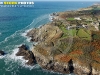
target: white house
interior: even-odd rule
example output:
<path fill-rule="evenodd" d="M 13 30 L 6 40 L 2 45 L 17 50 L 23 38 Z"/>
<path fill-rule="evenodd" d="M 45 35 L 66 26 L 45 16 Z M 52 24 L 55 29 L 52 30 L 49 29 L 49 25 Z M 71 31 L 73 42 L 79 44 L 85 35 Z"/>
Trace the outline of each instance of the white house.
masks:
<path fill-rule="evenodd" d="M 73 19 L 80 20 L 81 20 L 80 17 L 76 17 Z"/>

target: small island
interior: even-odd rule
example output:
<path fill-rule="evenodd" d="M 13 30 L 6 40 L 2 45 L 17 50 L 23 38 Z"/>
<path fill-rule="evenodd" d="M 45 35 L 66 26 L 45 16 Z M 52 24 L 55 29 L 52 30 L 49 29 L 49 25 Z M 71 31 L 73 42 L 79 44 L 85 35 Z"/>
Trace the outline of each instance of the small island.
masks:
<path fill-rule="evenodd" d="M 70 11 L 55 13 L 51 14 L 52 18 L 53 21 L 40 27 L 41 28 L 35 28 L 28 32 L 26 36 L 31 37 L 31 42 L 35 42 L 38 44 L 32 46 L 34 46 L 34 47 L 32 51 L 33 55 L 32 54 L 32 59 L 34 56 L 34 60 L 36 60 L 36 63 L 40 65 L 43 68 L 48 70 L 57 72 L 65 74 L 74 73 L 78 75 L 100 75 L 100 6 L 99 4 L 95 4 L 95 5 L 85 8 L 80 9 L 75 11 Z"/>

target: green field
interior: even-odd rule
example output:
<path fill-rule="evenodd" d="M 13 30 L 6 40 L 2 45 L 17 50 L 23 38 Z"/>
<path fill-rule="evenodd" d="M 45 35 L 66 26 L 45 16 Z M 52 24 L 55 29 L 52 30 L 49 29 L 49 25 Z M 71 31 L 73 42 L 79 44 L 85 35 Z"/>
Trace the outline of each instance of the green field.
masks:
<path fill-rule="evenodd" d="M 63 38 L 71 36 L 72 37 L 78 37 L 84 39 L 90 40 L 91 38 L 91 34 L 90 30 L 78 29 L 80 30 L 73 29 L 67 30 L 66 27 L 62 26 L 60 26 L 60 28 L 63 32 L 65 34 L 61 37 Z"/>
<path fill-rule="evenodd" d="M 84 29 L 79 29 L 79 31 L 78 31 L 77 35 L 79 38 L 87 39 L 87 40 L 90 40 L 91 39 L 91 35 L 89 34 L 89 31 L 86 32 Z M 87 33 L 88 32 L 88 33 Z"/>
<path fill-rule="evenodd" d="M 76 19 L 72 18 L 67 18 L 68 21 L 74 21 Z"/>

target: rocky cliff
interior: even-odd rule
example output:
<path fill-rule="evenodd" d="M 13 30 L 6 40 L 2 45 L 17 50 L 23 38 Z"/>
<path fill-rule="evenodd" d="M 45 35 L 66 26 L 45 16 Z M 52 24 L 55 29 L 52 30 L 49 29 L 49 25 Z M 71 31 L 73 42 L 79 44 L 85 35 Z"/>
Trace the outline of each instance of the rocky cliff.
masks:
<path fill-rule="evenodd" d="M 80 28 L 75 27 L 75 23 L 76 24 L 83 24 L 81 23 L 86 22 L 88 26 L 88 24 L 86 20 L 80 21 L 73 20 L 72 18 L 70 18 L 71 21 L 65 19 L 66 16 L 63 15 L 64 17 L 65 18 L 61 19 L 62 17 L 60 19 L 56 19 L 52 22 L 38 28 L 33 29 L 27 33 L 27 36 L 31 37 L 31 40 L 29 41 L 36 42 L 38 43 L 35 46 L 34 44 L 34 49 L 32 51 L 34 55 L 37 62 L 42 68 L 50 70 L 57 72 L 68 74 L 69 73 L 74 73 L 78 75 L 100 75 L 100 41 L 100 31 L 93 31 L 93 30 L 92 26 L 90 26 L 90 22 L 89 20 L 89 25 L 90 27 L 83 27 Z M 73 28 L 69 30 L 66 29 L 67 25 L 68 27 L 70 22 L 72 24 L 73 21 L 74 21 L 74 27 L 76 28 Z M 87 17 L 90 18 L 91 16 L 89 17 L 89 13 L 82 12 L 81 17 L 82 18 L 84 18 L 84 14 L 87 15 L 88 15 Z M 71 13 L 73 14 L 72 16 L 70 12 L 71 17 L 73 17 L 78 16 L 78 15 Z M 60 15 L 60 17 L 62 13 L 60 14 L 60 13 L 56 16 L 59 17 L 58 15 Z M 94 13 L 92 17 L 95 16 Z M 77 13 L 79 14 L 79 10 Z M 98 18 L 97 16 L 96 14 L 96 18 Z M 67 14 L 68 15 L 69 11 Z M 64 14 L 66 14 L 65 12 Z M 83 13 L 83 17 L 82 15 Z M 100 16 L 99 14 L 98 16 Z M 93 21 L 94 23 L 94 20 Z M 69 22 L 66 22 L 67 21 Z"/>

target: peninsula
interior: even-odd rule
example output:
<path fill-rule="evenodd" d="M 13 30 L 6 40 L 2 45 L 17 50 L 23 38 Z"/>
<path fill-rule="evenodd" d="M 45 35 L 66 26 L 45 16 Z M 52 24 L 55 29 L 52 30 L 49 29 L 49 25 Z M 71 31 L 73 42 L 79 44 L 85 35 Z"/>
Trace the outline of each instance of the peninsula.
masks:
<path fill-rule="evenodd" d="M 66 74 L 73 73 L 74 73 L 78 75 L 100 75 L 100 6 L 99 4 L 95 4 L 95 5 L 85 8 L 80 9 L 75 11 L 70 11 L 55 13 L 51 14 L 52 18 L 53 21 L 40 27 L 41 28 L 35 28 L 28 32 L 26 36 L 31 37 L 31 42 L 35 42 L 38 44 L 34 45 L 32 52 L 33 53 L 32 57 L 36 62 L 38 64 L 43 68 L 49 70 Z M 34 54 L 34 58 L 33 56 Z"/>

